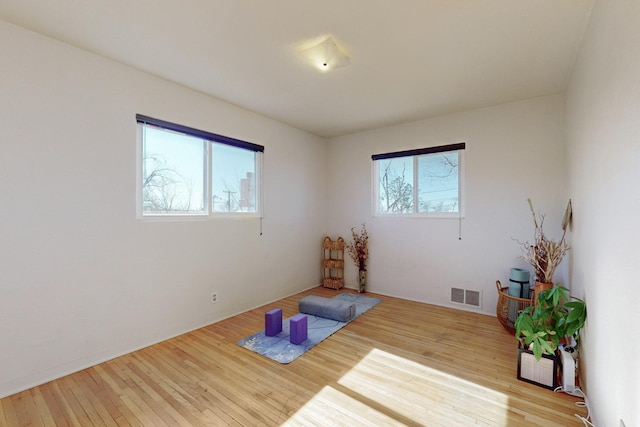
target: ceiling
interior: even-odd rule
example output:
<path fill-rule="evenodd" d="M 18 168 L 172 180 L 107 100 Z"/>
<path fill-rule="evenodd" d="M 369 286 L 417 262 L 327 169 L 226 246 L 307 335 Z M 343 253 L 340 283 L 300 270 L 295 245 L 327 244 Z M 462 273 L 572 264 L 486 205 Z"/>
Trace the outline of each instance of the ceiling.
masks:
<path fill-rule="evenodd" d="M 443 114 L 560 92 L 565 88 L 594 0 L 270 0 L 2 0 L 0 4 L 0 19 L 85 49 L 224 100 L 322 137 L 331 137 Z M 306 62 L 298 50 L 310 42 L 332 35 L 351 58 L 348 66 L 322 73 Z"/>

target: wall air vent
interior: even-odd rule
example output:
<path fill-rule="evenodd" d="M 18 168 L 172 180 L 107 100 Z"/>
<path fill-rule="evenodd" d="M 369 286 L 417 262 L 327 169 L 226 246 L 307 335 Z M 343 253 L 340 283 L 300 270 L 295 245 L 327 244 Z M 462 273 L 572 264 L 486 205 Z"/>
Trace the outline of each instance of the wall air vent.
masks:
<path fill-rule="evenodd" d="M 451 302 L 460 303 L 460 304 L 464 304 L 465 296 L 465 291 L 464 289 L 456 288 L 451 288 Z"/>
<path fill-rule="evenodd" d="M 480 308 L 481 304 L 481 294 L 479 291 L 471 290 L 465 290 L 465 302 L 467 305 L 471 305 Z"/>
<path fill-rule="evenodd" d="M 481 308 L 482 304 L 482 295 L 481 291 L 458 288 L 451 287 L 451 293 L 450 300 L 452 303 L 468 305 L 477 308 Z"/>

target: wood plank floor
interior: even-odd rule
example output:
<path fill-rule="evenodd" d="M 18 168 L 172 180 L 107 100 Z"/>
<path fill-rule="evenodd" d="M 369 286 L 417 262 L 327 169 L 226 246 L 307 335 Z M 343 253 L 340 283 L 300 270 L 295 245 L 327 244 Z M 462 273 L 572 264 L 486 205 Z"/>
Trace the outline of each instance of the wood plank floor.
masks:
<path fill-rule="evenodd" d="M 516 380 L 516 341 L 493 317 L 371 294 L 382 299 L 381 303 L 290 364 L 282 365 L 235 345 L 238 340 L 263 328 L 264 311 L 281 306 L 284 318 L 295 315 L 299 298 L 305 295 L 335 296 L 336 290 L 315 288 L 291 297 L 0 400 L 0 424 L 10 426 L 287 426 L 307 425 L 324 426 L 534 426 L 582 426 L 573 414 L 587 415 L 585 409 L 574 406 L 577 399 Z"/>

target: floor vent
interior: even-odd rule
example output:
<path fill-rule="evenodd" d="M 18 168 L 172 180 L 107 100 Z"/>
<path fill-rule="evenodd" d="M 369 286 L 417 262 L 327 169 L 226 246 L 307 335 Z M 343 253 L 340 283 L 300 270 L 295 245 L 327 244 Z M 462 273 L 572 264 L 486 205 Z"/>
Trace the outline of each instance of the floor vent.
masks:
<path fill-rule="evenodd" d="M 451 302 L 459 304 L 463 304 L 471 306 L 478 308 L 481 308 L 482 302 L 482 296 L 481 291 L 464 289 L 460 288 L 455 288 L 451 287 Z"/>

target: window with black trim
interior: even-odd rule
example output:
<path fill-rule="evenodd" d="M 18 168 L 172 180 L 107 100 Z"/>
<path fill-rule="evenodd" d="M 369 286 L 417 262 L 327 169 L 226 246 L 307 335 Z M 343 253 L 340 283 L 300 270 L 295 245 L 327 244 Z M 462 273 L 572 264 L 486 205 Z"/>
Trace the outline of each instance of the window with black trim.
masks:
<path fill-rule="evenodd" d="M 139 148 L 138 175 L 138 217 L 203 216 L 258 217 L 261 211 L 261 169 L 263 146 L 137 114 Z"/>
<path fill-rule="evenodd" d="M 462 166 L 465 143 L 372 155 L 374 174 L 374 209 L 376 215 L 408 215 L 442 217 L 460 217 L 462 210 Z"/>

